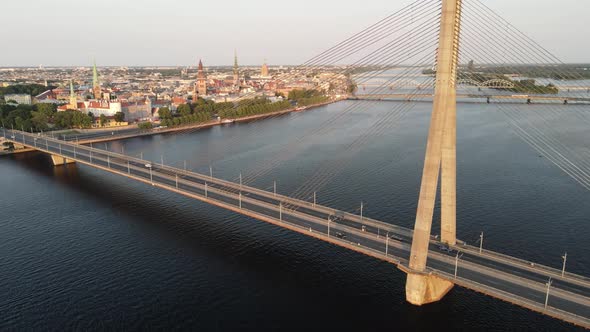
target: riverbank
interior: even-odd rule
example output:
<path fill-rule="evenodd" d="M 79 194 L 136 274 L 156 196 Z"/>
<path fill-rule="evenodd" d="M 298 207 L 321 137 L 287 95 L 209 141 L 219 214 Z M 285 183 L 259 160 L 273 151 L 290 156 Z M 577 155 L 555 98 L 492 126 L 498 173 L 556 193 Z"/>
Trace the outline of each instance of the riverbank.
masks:
<path fill-rule="evenodd" d="M 137 129 L 136 125 L 122 127 L 114 128 L 87 129 L 79 131 L 88 134 L 100 133 L 104 132 L 106 136 L 99 136 L 91 138 L 76 140 L 80 144 L 87 144 L 114 141 L 138 137 L 172 133 L 187 130 L 198 130 L 210 128 L 216 126 L 229 124 L 222 122 L 225 120 L 217 121 L 216 120 L 204 123 L 192 124 L 168 128 L 158 129 L 154 128 L 146 131 L 138 130 L 137 132 L 118 134 L 115 132 L 124 130 Z M 224 119 L 229 120 L 233 123 L 248 122 L 288 114 L 294 112 L 302 112 L 307 111 L 341 101 L 348 99 L 346 98 L 338 98 L 321 103 L 311 105 L 304 107 L 293 107 L 285 110 L 274 112 L 243 117 L 232 119 Z M 6 155 L 34 151 L 34 149 L 21 149 L 12 151 L 2 151 L 1 155 Z"/>
<path fill-rule="evenodd" d="M 301 112 L 306 111 L 341 101 L 347 98 L 339 98 L 337 99 L 331 100 L 321 103 L 310 105 L 302 109 L 299 107 L 295 107 L 280 111 L 243 117 L 232 119 L 226 119 L 219 121 L 211 121 L 204 123 L 192 124 L 174 127 L 170 128 L 158 129 L 155 128 L 147 131 L 136 133 L 117 135 L 112 135 L 83 140 L 78 140 L 79 144 L 86 144 L 104 142 L 119 140 L 138 137 L 172 133 L 179 131 L 190 130 L 197 130 L 210 128 L 216 126 L 234 123 L 247 122 L 288 114 L 294 112 Z M 231 120 L 231 123 L 224 123 L 223 120 Z"/>

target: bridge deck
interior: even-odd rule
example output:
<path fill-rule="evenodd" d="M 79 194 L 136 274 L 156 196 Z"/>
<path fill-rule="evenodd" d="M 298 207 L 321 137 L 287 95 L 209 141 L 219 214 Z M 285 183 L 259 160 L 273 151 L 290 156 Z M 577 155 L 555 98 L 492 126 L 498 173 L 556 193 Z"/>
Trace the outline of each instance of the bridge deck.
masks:
<path fill-rule="evenodd" d="M 57 155 L 87 165 L 193 198 L 223 208 L 313 237 L 352 250 L 395 264 L 402 270 L 406 270 L 412 237 L 412 230 L 369 218 L 365 218 L 319 205 L 232 182 L 124 155 L 35 134 L 3 129 L 3 135 L 6 139 L 53 155 Z M 428 258 L 428 273 L 435 274 L 460 286 L 482 293 L 585 327 L 590 329 L 590 279 L 569 273 L 562 276 L 559 270 L 489 251 L 479 253 L 479 249 L 468 245 L 457 245 L 453 254 L 439 250 L 440 243 L 432 237 Z M 549 278 L 553 279 L 547 308 L 545 307 L 546 283 Z M 456 261 L 455 251 L 459 251 L 464 255 Z M 343 217 L 337 221 L 329 219 L 336 214 Z"/>
<path fill-rule="evenodd" d="M 540 95 L 529 95 L 525 94 L 505 95 L 477 94 L 458 93 L 456 98 L 471 99 L 481 99 L 485 100 L 489 98 L 492 102 L 493 100 L 512 101 L 524 101 L 531 100 L 531 102 L 558 102 L 562 103 L 566 101 L 569 103 L 584 104 L 590 103 L 590 98 L 579 97 Z M 422 99 L 429 100 L 433 98 L 433 93 L 421 93 L 417 94 L 413 93 L 391 93 L 385 94 L 359 94 L 349 98 L 352 100 L 385 100 L 389 99 L 398 100 L 418 100 Z"/>

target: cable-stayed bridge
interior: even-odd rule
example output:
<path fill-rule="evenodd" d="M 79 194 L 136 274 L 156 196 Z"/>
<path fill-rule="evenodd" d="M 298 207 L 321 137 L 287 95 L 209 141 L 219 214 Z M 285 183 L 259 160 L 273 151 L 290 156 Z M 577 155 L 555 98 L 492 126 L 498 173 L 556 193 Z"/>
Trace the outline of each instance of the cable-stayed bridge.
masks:
<path fill-rule="evenodd" d="M 575 103 L 588 100 L 584 78 L 578 72 L 561 69 L 559 60 L 497 15 L 478 0 L 422 0 L 417 1 L 320 54 L 298 67 L 299 72 L 310 75 L 320 67 L 347 62 L 340 73 L 354 79 L 350 88 L 379 80 L 367 95 L 366 101 L 353 102 L 343 110 L 285 145 L 283 150 L 237 181 L 229 181 L 165 164 L 87 146 L 21 130 L 3 129 L 1 134 L 6 140 L 50 154 L 56 165 L 76 162 L 174 192 L 282 227 L 392 263 L 407 274 L 406 297 L 410 303 L 421 305 L 440 300 L 455 284 L 585 327 L 590 327 L 590 279 L 567 272 L 564 268 L 559 270 L 468 245 L 457 239 L 456 208 L 456 157 L 456 98 L 475 96 L 496 99 L 522 99 L 534 101 L 566 101 L 573 114 L 590 124 L 587 105 Z M 254 180 L 262 178 L 291 159 L 305 141 L 326 130 L 331 130 L 345 114 L 362 111 L 370 112 L 370 107 L 389 94 L 397 81 L 411 89 L 400 95 L 406 100 L 432 99 L 433 108 L 414 230 L 368 218 L 361 213 L 349 213 L 318 204 L 308 198 L 337 174 L 372 138 L 390 130 L 412 109 L 414 103 L 396 103 L 385 117 L 356 136 L 337 157 L 338 163 L 326 162 L 290 196 L 249 186 Z M 551 125 L 552 103 L 540 105 L 551 113 L 538 114 L 537 121 L 526 120 L 510 103 L 498 103 L 497 107 L 520 138 L 583 187 L 590 190 L 590 163 L 586 154 L 570 148 Z M 225 155 L 228 146 L 240 139 L 239 135 L 209 149 L 203 156 L 209 164 Z M 566 96 L 558 84 L 534 81 L 538 77 L 567 77 L 580 84 L 566 83 L 569 91 Z M 441 204 L 441 237 L 431 235 L 435 203 L 439 196 Z M 250 95 L 246 94 L 236 104 L 236 108 L 248 105 Z M 482 87 L 498 90 L 496 94 L 477 94 Z M 474 91 L 468 94 L 458 91 L 459 87 Z M 531 64 L 543 70 L 530 71 Z"/>
<path fill-rule="evenodd" d="M 76 162 L 161 188 L 313 237 L 355 251 L 395 264 L 401 270 L 407 272 L 413 234 L 412 230 L 317 204 L 312 201 L 305 201 L 218 178 L 104 150 L 52 138 L 48 136 L 4 129 L 1 135 L 6 139 L 52 155 L 56 163 Z M 456 246 L 449 246 L 450 250 L 440 250 L 445 245 L 432 235 L 429 241 L 428 264 L 424 273 L 436 276 L 453 283 L 581 326 L 590 326 L 590 279 L 549 267 L 464 244 L 460 241 Z M 554 281 L 548 290 L 546 283 L 550 278 Z"/>

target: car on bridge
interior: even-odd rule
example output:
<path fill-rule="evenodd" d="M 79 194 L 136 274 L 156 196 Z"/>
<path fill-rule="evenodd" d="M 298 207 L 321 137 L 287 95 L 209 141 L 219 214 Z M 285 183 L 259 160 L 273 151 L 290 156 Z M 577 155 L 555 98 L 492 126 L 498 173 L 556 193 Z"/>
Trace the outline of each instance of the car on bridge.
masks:
<path fill-rule="evenodd" d="M 340 211 L 335 211 L 334 214 L 329 216 L 329 217 L 332 222 L 336 222 L 343 221 L 345 220 L 345 216 L 344 212 Z"/>
<path fill-rule="evenodd" d="M 346 235 L 340 232 L 336 232 L 335 235 L 337 237 L 341 239 L 346 239 Z"/>
<path fill-rule="evenodd" d="M 443 244 L 444 245 L 439 245 L 438 247 L 441 251 L 451 253 L 455 252 L 454 251 L 453 249 Z"/>
<path fill-rule="evenodd" d="M 152 167 L 151 163 L 148 163 L 144 165 L 146 166 L 144 167 L 148 168 L 152 168 Z"/>
<path fill-rule="evenodd" d="M 393 233 L 388 235 L 389 238 L 397 241 L 402 242 L 404 241 L 403 238 Z"/>

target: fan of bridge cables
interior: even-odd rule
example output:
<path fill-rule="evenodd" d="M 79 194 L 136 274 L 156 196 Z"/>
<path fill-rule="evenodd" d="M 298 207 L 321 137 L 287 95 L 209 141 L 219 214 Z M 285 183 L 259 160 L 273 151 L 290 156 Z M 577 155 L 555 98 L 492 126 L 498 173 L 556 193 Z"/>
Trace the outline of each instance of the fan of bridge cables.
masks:
<path fill-rule="evenodd" d="M 421 83 L 405 93 L 408 101 L 418 99 L 421 94 L 434 88 L 434 76 L 422 76 L 424 69 L 435 68 L 440 12 L 440 0 L 425 0 L 412 3 L 307 61 L 280 78 L 285 81 L 294 80 L 303 75 L 312 75 L 326 68 L 337 69 L 334 81 L 340 80 L 337 74 L 352 78 L 358 86 L 371 85 L 370 95 L 387 94 L 395 84 L 421 77 Z M 495 93 L 520 94 L 514 80 L 538 77 L 553 77 L 550 87 L 547 80 L 538 78 L 534 84 L 526 83 L 526 94 L 545 95 L 560 90 L 560 94 L 569 89 L 567 97 L 589 98 L 590 88 L 582 76 L 565 65 L 549 52 L 478 0 L 464 0 L 463 5 L 458 82 L 458 89 L 483 96 L 491 91 Z M 586 128 L 590 121 L 590 107 L 571 101 L 567 106 L 567 113 L 554 103 L 536 103 L 528 107 L 494 98 L 494 105 L 516 135 L 536 151 L 585 188 L 590 190 L 590 150 L 572 133 L 572 128 Z M 355 135 L 335 154 L 320 164 L 298 189 L 291 193 L 292 197 L 308 200 L 340 173 L 371 140 L 386 132 L 391 131 L 417 103 L 388 103 L 389 109 L 385 116 Z M 244 184 L 252 184 L 259 180 L 268 182 L 266 178 L 279 168 L 303 153 L 322 135 L 346 122 L 346 117 L 357 112 L 370 112 L 379 101 L 350 101 L 344 109 L 302 131 L 296 138 L 278 146 L 264 146 L 276 152 L 243 168 L 241 179 Z M 240 155 L 233 150 L 244 138 L 258 132 L 261 126 L 260 120 L 254 120 L 241 131 L 232 131 L 233 136 L 211 143 L 193 168 L 220 162 L 240 162 Z M 253 93 L 240 96 L 236 107 L 250 104 Z M 374 165 L 358 172 L 378 172 L 387 165 L 386 161 L 381 165 Z M 521 78 L 507 78 L 505 73 L 518 74 Z M 292 119 L 302 116 L 302 112 L 291 114 Z M 556 126 L 555 123 L 565 124 L 569 121 L 573 126 Z"/>
<path fill-rule="evenodd" d="M 425 91 L 434 88 L 434 78 L 422 75 L 423 70 L 433 68 L 437 47 L 441 4 L 440 0 L 418 0 L 312 58 L 279 78 L 281 81 L 288 82 L 302 76 L 313 75 L 326 69 L 331 69 L 333 79 L 329 83 L 341 81 L 343 77 L 352 79 L 357 86 L 371 84 L 370 93 L 375 95 L 387 93 L 396 83 L 408 81 L 421 76 L 422 82 L 411 90 L 404 92 L 406 101 L 412 100 Z M 346 117 L 357 112 L 369 112 L 379 102 L 353 100 L 342 110 L 302 131 L 297 137 L 279 146 L 268 146 L 277 152 L 266 159 L 257 161 L 243 168 L 243 184 L 251 184 L 267 175 L 305 151 L 319 137 L 345 121 Z M 259 131 L 261 124 L 260 119 L 251 121 L 244 130 L 234 131 L 232 136 L 211 143 L 190 167 L 194 169 L 220 162 L 239 162 L 239 156 L 233 149 L 248 136 Z M 384 117 L 356 137 L 336 158 L 340 169 L 348 161 L 371 139 L 399 124 L 399 120 L 413 107 L 413 103 L 392 103 L 391 108 Z M 309 180 L 316 187 L 327 181 L 337 173 L 336 164 L 332 162 L 321 166 Z M 236 101 L 236 108 L 253 102 L 254 94 L 245 94 Z M 292 121 L 303 115 L 301 111 L 290 115 Z M 305 185 L 297 194 L 305 195 L 310 188 Z M 267 120 L 280 114 L 263 118 Z"/>
<path fill-rule="evenodd" d="M 492 102 L 505 118 L 515 134 L 523 141 L 586 189 L 590 190 L 590 153 L 587 142 L 581 140 L 580 133 L 587 132 L 590 124 L 590 105 L 576 102 L 575 98 L 590 98 L 590 85 L 571 65 L 565 65 L 553 55 L 501 17 L 479 0 L 463 1 L 463 13 L 461 33 L 460 62 L 458 89 L 468 89 L 473 94 L 482 93 L 481 90 L 503 92 L 516 95 L 523 95 L 524 100 L 535 95 L 563 96 L 558 105 L 554 102 L 538 100 L 531 105 L 524 106 L 501 100 Z M 523 78 L 508 79 L 504 74 L 513 73 Z M 519 81 L 525 78 L 533 79 L 539 77 L 534 81 Z M 572 98 L 564 106 L 566 97 Z M 476 67 L 474 63 L 484 64 Z"/>
<path fill-rule="evenodd" d="M 583 187 L 590 190 L 590 151 L 587 144 L 579 134 L 587 130 L 590 120 L 590 105 L 584 104 L 590 97 L 590 87 L 574 66 L 563 64 L 559 59 L 504 19 L 479 0 L 465 0 L 463 4 L 463 12 L 459 58 L 458 88 L 470 91 L 470 95 L 480 95 L 494 94 L 517 95 L 524 98 L 519 104 L 506 99 L 493 99 L 494 106 L 505 119 L 515 135 Z M 416 103 L 409 105 L 396 105 L 396 114 L 388 114 L 382 123 L 377 123 L 351 143 L 334 158 L 328 160 L 294 192 L 290 196 L 308 201 L 316 192 L 325 186 L 355 158 L 355 154 L 375 135 L 391 128 L 402 115 Z M 379 172 L 379 166 L 360 170 L 364 173 Z M 525 94 L 537 100 L 523 108 L 526 101 Z M 518 76 L 506 77 L 507 72 Z M 575 98 L 587 99 L 578 103 Z M 538 96 L 552 97 L 544 100 Z M 477 67 L 473 63 L 484 64 Z M 290 206 L 293 210 L 299 207 Z"/>

